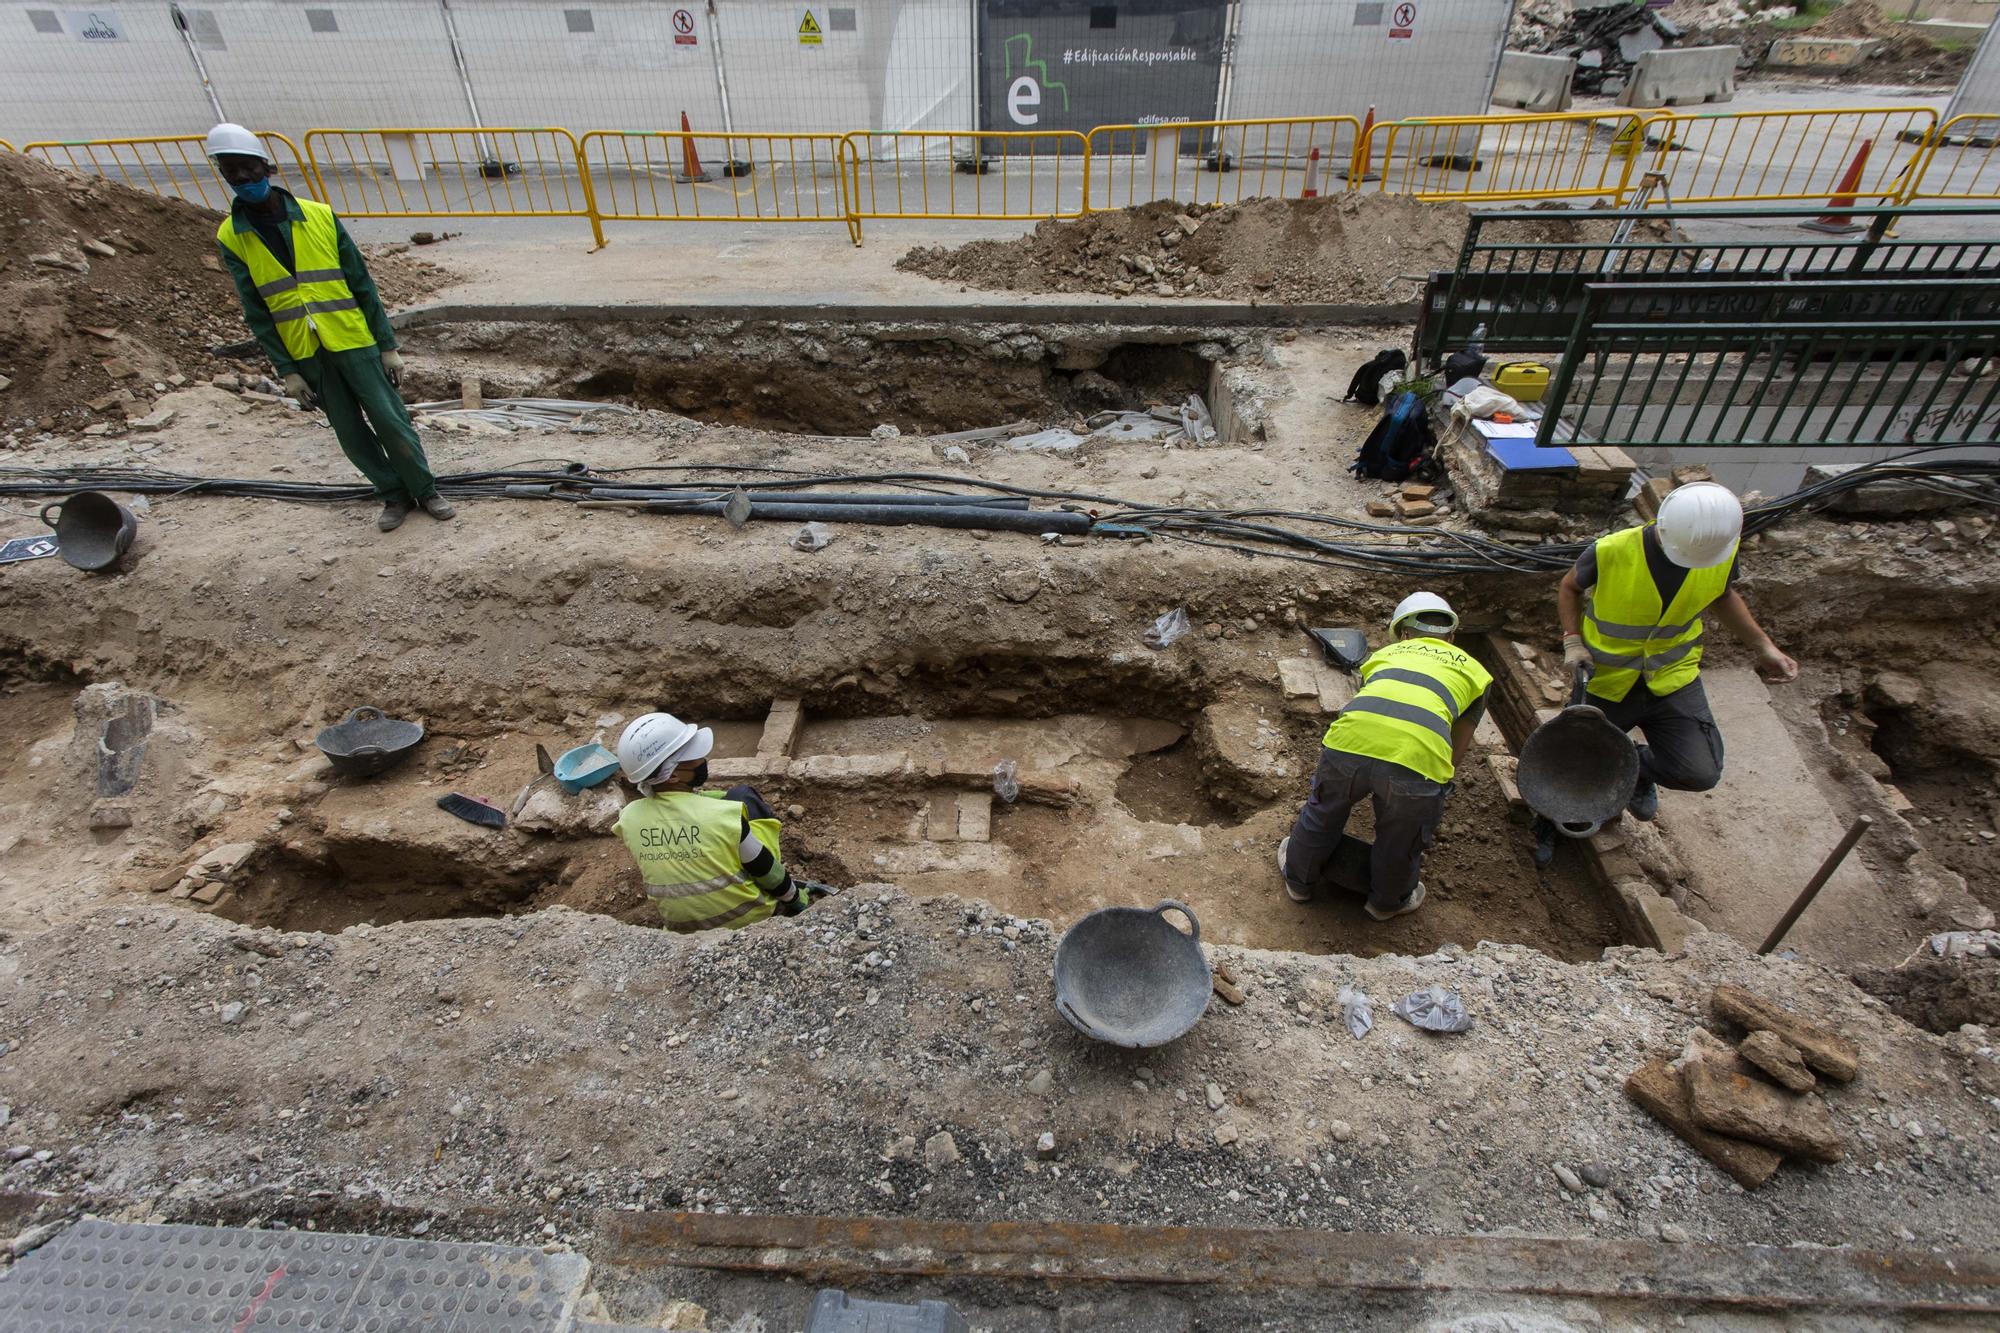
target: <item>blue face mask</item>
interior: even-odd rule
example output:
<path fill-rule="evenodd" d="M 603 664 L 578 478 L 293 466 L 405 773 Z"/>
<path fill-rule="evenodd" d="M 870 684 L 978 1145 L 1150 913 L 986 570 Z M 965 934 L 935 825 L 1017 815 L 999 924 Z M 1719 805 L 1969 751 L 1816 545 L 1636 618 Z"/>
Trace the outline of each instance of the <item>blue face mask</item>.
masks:
<path fill-rule="evenodd" d="M 250 183 L 232 185 L 232 189 L 237 197 L 245 202 L 256 204 L 263 203 L 268 197 L 272 186 L 268 179 L 261 179 Z"/>

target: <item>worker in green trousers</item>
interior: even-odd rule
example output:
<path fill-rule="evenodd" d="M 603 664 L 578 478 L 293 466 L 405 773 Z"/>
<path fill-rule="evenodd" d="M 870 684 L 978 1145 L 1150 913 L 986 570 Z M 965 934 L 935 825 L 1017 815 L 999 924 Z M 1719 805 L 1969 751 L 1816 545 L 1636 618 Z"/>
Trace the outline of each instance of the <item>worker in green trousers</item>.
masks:
<path fill-rule="evenodd" d="M 360 253 L 330 208 L 272 186 L 270 157 L 257 136 L 239 126 L 222 123 L 209 132 L 206 149 L 237 198 L 216 232 L 224 263 L 237 288 L 247 325 L 302 408 L 322 407 L 346 456 L 368 480 L 383 505 L 376 526 L 392 532 L 416 506 L 440 521 L 453 518 L 456 510 L 440 495 L 420 441 L 398 391 L 402 363 L 388 319 Z"/>

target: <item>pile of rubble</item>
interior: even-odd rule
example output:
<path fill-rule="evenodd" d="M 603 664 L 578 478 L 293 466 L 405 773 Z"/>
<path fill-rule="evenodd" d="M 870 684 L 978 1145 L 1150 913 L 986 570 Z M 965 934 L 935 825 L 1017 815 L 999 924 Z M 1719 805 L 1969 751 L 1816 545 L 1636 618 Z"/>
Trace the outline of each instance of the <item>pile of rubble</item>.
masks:
<path fill-rule="evenodd" d="M 1629 1097 L 1748 1190 L 1767 1183 L 1787 1156 L 1825 1165 L 1841 1161 L 1847 1149 L 1845 1137 L 1818 1091 L 1822 1080 L 1845 1085 L 1857 1077 L 1859 1050 L 1853 1042 L 1735 985 L 1720 985 L 1711 993 L 1711 1012 L 1719 1022 L 1743 1029 L 1746 1034 L 1733 1046 L 1705 1028 L 1692 1030 L 1678 1060 L 1655 1059 L 1631 1073 L 1624 1087 Z"/>
<path fill-rule="evenodd" d="M 1615 95 L 1623 91 L 1641 54 L 1682 43 L 1684 29 L 1660 10 L 1619 0 L 1606 4 L 1569 3 L 1565 0 L 1529 0 L 1517 7 L 1508 43 L 1509 49 L 1571 57 L 1577 61 L 1572 86 L 1574 93 Z"/>

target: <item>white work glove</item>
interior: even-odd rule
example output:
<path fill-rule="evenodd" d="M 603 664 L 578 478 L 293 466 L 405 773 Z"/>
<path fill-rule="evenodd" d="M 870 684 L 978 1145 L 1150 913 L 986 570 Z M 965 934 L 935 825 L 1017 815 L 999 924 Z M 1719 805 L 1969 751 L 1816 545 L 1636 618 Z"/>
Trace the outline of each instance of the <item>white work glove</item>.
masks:
<path fill-rule="evenodd" d="M 1587 680 L 1594 672 L 1594 661 L 1587 646 L 1580 635 L 1570 634 L 1563 637 L 1563 658 L 1566 671 L 1572 679 L 1580 675 Z"/>
<path fill-rule="evenodd" d="M 311 410 L 319 405 L 317 396 L 302 375 L 294 372 L 283 375 L 283 382 L 288 393 L 297 400 L 302 409 Z"/>
<path fill-rule="evenodd" d="M 400 378 L 403 366 L 403 360 L 397 350 L 385 348 L 380 354 L 380 359 L 383 370 L 392 385 L 400 387 Z"/>

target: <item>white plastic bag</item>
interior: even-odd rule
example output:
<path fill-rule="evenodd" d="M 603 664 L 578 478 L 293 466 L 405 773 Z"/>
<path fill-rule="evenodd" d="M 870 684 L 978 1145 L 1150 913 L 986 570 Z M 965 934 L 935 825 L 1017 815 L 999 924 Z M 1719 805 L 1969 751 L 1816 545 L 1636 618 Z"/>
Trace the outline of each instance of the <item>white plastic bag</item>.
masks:
<path fill-rule="evenodd" d="M 1013 804 L 1019 796 L 1018 766 L 1015 760 L 1007 759 L 996 764 L 993 774 L 993 789 L 996 796 L 1006 804 Z"/>
<path fill-rule="evenodd" d="M 1489 385 L 1482 385 L 1464 396 L 1453 408 L 1453 414 L 1468 419 L 1489 419 L 1498 413 L 1507 413 L 1519 419 L 1523 413 L 1522 405 L 1511 396 Z"/>
<path fill-rule="evenodd" d="M 1159 616 L 1142 635 L 1143 642 L 1150 648 L 1162 651 L 1190 632 L 1191 626 L 1186 609 L 1181 606 Z"/>
<path fill-rule="evenodd" d="M 1343 1009 L 1345 1022 L 1352 1036 L 1357 1039 L 1365 1037 L 1372 1029 L 1373 1021 L 1371 1004 L 1367 996 L 1356 987 L 1348 986 L 1342 989 L 1337 998 Z"/>

